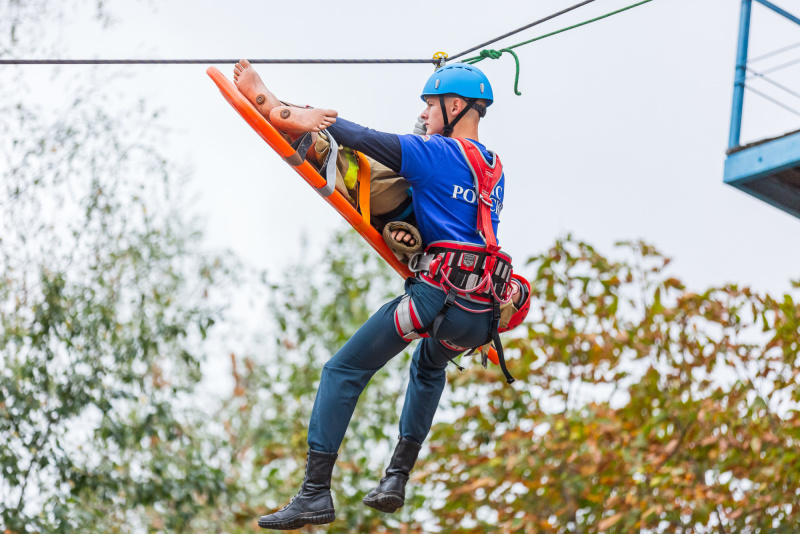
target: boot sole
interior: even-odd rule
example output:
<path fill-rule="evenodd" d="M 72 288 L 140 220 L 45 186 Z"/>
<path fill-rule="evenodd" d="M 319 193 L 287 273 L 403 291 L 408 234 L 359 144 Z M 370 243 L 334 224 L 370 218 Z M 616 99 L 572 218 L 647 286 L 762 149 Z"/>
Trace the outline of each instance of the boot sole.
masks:
<path fill-rule="evenodd" d="M 292 530 L 297 529 L 309 524 L 318 525 L 332 523 L 335 519 L 335 514 L 334 510 L 320 512 L 311 512 L 300 514 L 288 520 L 280 521 L 266 521 L 258 520 L 258 526 L 262 528 L 278 530 Z"/>
<path fill-rule="evenodd" d="M 393 513 L 395 512 L 404 505 L 404 499 L 400 496 L 389 494 L 379 494 L 374 498 L 369 500 L 365 497 L 361 502 L 365 505 L 385 513 Z"/>

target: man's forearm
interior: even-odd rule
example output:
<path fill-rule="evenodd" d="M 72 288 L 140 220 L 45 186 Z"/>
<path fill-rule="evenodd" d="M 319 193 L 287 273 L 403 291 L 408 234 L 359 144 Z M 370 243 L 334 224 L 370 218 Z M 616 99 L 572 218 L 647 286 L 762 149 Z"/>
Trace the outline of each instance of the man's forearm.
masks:
<path fill-rule="evenodd" d="M 399 173 L 402 160 L 402 151 L 400 141 L 397 135 L 381 132 L 364 127 L 338 116 L 335 123 L 327 129 L 339 144 L 360 151 L 388 167 L 395 172 Z"/>

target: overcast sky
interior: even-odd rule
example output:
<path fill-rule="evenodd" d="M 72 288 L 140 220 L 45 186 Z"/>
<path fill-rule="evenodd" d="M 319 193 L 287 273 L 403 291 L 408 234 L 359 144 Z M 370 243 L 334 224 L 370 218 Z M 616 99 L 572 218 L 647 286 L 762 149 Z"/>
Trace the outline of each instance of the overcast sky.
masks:
<path fill-rule="evenodd" d="M 643 238 L 675 259 L 673 273 L 697 289 L 732 281 L 782 293 L 800 274 L 800 221 L 722 183 L 729 122 L 740 1 L 734 0 L 656 0 L 623 14 L 517 49 L 521 64 L 520 97 L 513 94 L 514 62 L 510 55 L 478 64 L 492 81 L 496 100 L 481 125 L 481 141 L 501 155 L 508 184 L 499 234 L 503 248 L 519 260 L 539 252 L 569 231 L 612 255 L 614 241 Z M 454 54 L 575 3 L 571 0 L 499 1 L 309 2 L 235 1 L 111 2 L 118 24 L 104 33 L 70 19 L 51 31 L 63 37 L 62 58 L 310 58 L 425 58 L 440 50 Z M 125 98 L 143 98 L 164 109 L 166 122 L 174 128 L 170 149 L 178 161 L 192 166 L 192 186 L 211 247 L 229 247 L 255 265 L 273 271 L 297 257 L 299 237 L 305 232 L 315 244 L 343 221 L 228 107 L 201 66 L 127 66 L 124 84 L 98 84 L 97 92 L 115 91 Z M 304 66 L 256 66 L 270 88 L 281 98 L 297 103 L 336 108 L 343 117 L 385 131 L 409 134 L 422 107 L 419 92 L 433 68 L 426 65 L 362 66 Z M 754 140 L 800 127 L 800 119 L 751 94 L 747 95 L 743 140 Z M 800 41 L 800 29 L 759 5 L 754 5 L 751 57 Z M 493 45 L 495 50 L 628 5 L 634 0 L 598 0 L 588 6 Z M 774 74 L 776 81 L 800 89 L 800 66 Z M 33 81 L 52 67 L 26 67 L 22 72 Z M 800 56 L 798 48 L 774 59 L 774 65 Z M 800 110 L 800 100 L 769 91 Z M 221 71 L 230 77 L 234 64 L 220 64 Z M 793 2 L 782 0 L 777 3 L 791 10 Z"/>

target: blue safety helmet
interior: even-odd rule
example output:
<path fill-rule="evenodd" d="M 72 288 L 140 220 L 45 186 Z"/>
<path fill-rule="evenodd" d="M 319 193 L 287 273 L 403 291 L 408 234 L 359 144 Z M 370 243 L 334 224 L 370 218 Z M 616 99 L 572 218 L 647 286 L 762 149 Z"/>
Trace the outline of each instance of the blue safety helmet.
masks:
<path fill-rule="evenodd" d="M 426 96 L 453 94 L 466 98 L 483 99 L 487 101 L 487 107 L 493 103 L 493 93 L 491 85 L 484 73 L 475 66 L 463 63 L 458 63 L 437 69 L 425 84 L 421 97 L 424 102 Z"/>
<path fill-rule="evenodd" d="M 493 94 L 491 85 L 487 77 L 476 67 L 463 62 L 438 68 L 427 81 L 421 95 L 422 100 L 426 102 L 426 97 L 438 95 L 444 123 L 443 135 L 448 138 L 452 133 L 454 125 L 471 109 L 475 109 L 481 117 L 485 116 L 487 107 L 493 103 Z M 467 106 L 449 123 L 445 109 L 444 95 L 454 94 L 466 100 Z M 478 98 L 486 101 L 486 107 L 477 103 Z"/>

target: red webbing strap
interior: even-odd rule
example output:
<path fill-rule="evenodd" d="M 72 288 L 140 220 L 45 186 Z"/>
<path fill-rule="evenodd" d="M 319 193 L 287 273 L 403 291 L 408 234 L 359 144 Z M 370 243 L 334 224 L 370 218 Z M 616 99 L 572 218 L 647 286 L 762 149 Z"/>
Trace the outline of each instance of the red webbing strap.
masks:
<path fill-rule="evenodd" d="M 491 194 L 502 176 L 503 170 L 499 157 L 495 156 L 495 162 L 493 167 L 487 163 L 477 147 L 471 141 L 461 138 L 455 138 L 462 148 L 468 164 L 477 182 L 476 187 L 476 193 L 478 205 L 477 229 L 484 237 L 489 252 L 493 253 L 499 250 L 492 224 L 491 210 L 492 206 Z"/>
<path fill-rule="evenodd" d="M 486 260 L 485 268 L 489 275 L 494 271 L 497 259 L 495 255 L 500 249 L 497 243 L 492 223 L 491 210 L 492 206 L 491 193 L 501 178 L 503 170 L 499 157 L 495 154 L 493 166 L 489 165 L 478 148 L 471 141 L 461 138 L 455 138 L 461 147 L 476 182 L 476 193 L 478 205 L 477 229 L 482 235 L 486 243 L 486 250 L 490 255 Z M 507 369 L 498 330 L 500 315 L 499 301 L 493 300 L 493 310 L 494 314 L 489 341 L 494 343 L 501 369 L 505 376 L 508 384 L 512 384 L 515 380 Z"/>

